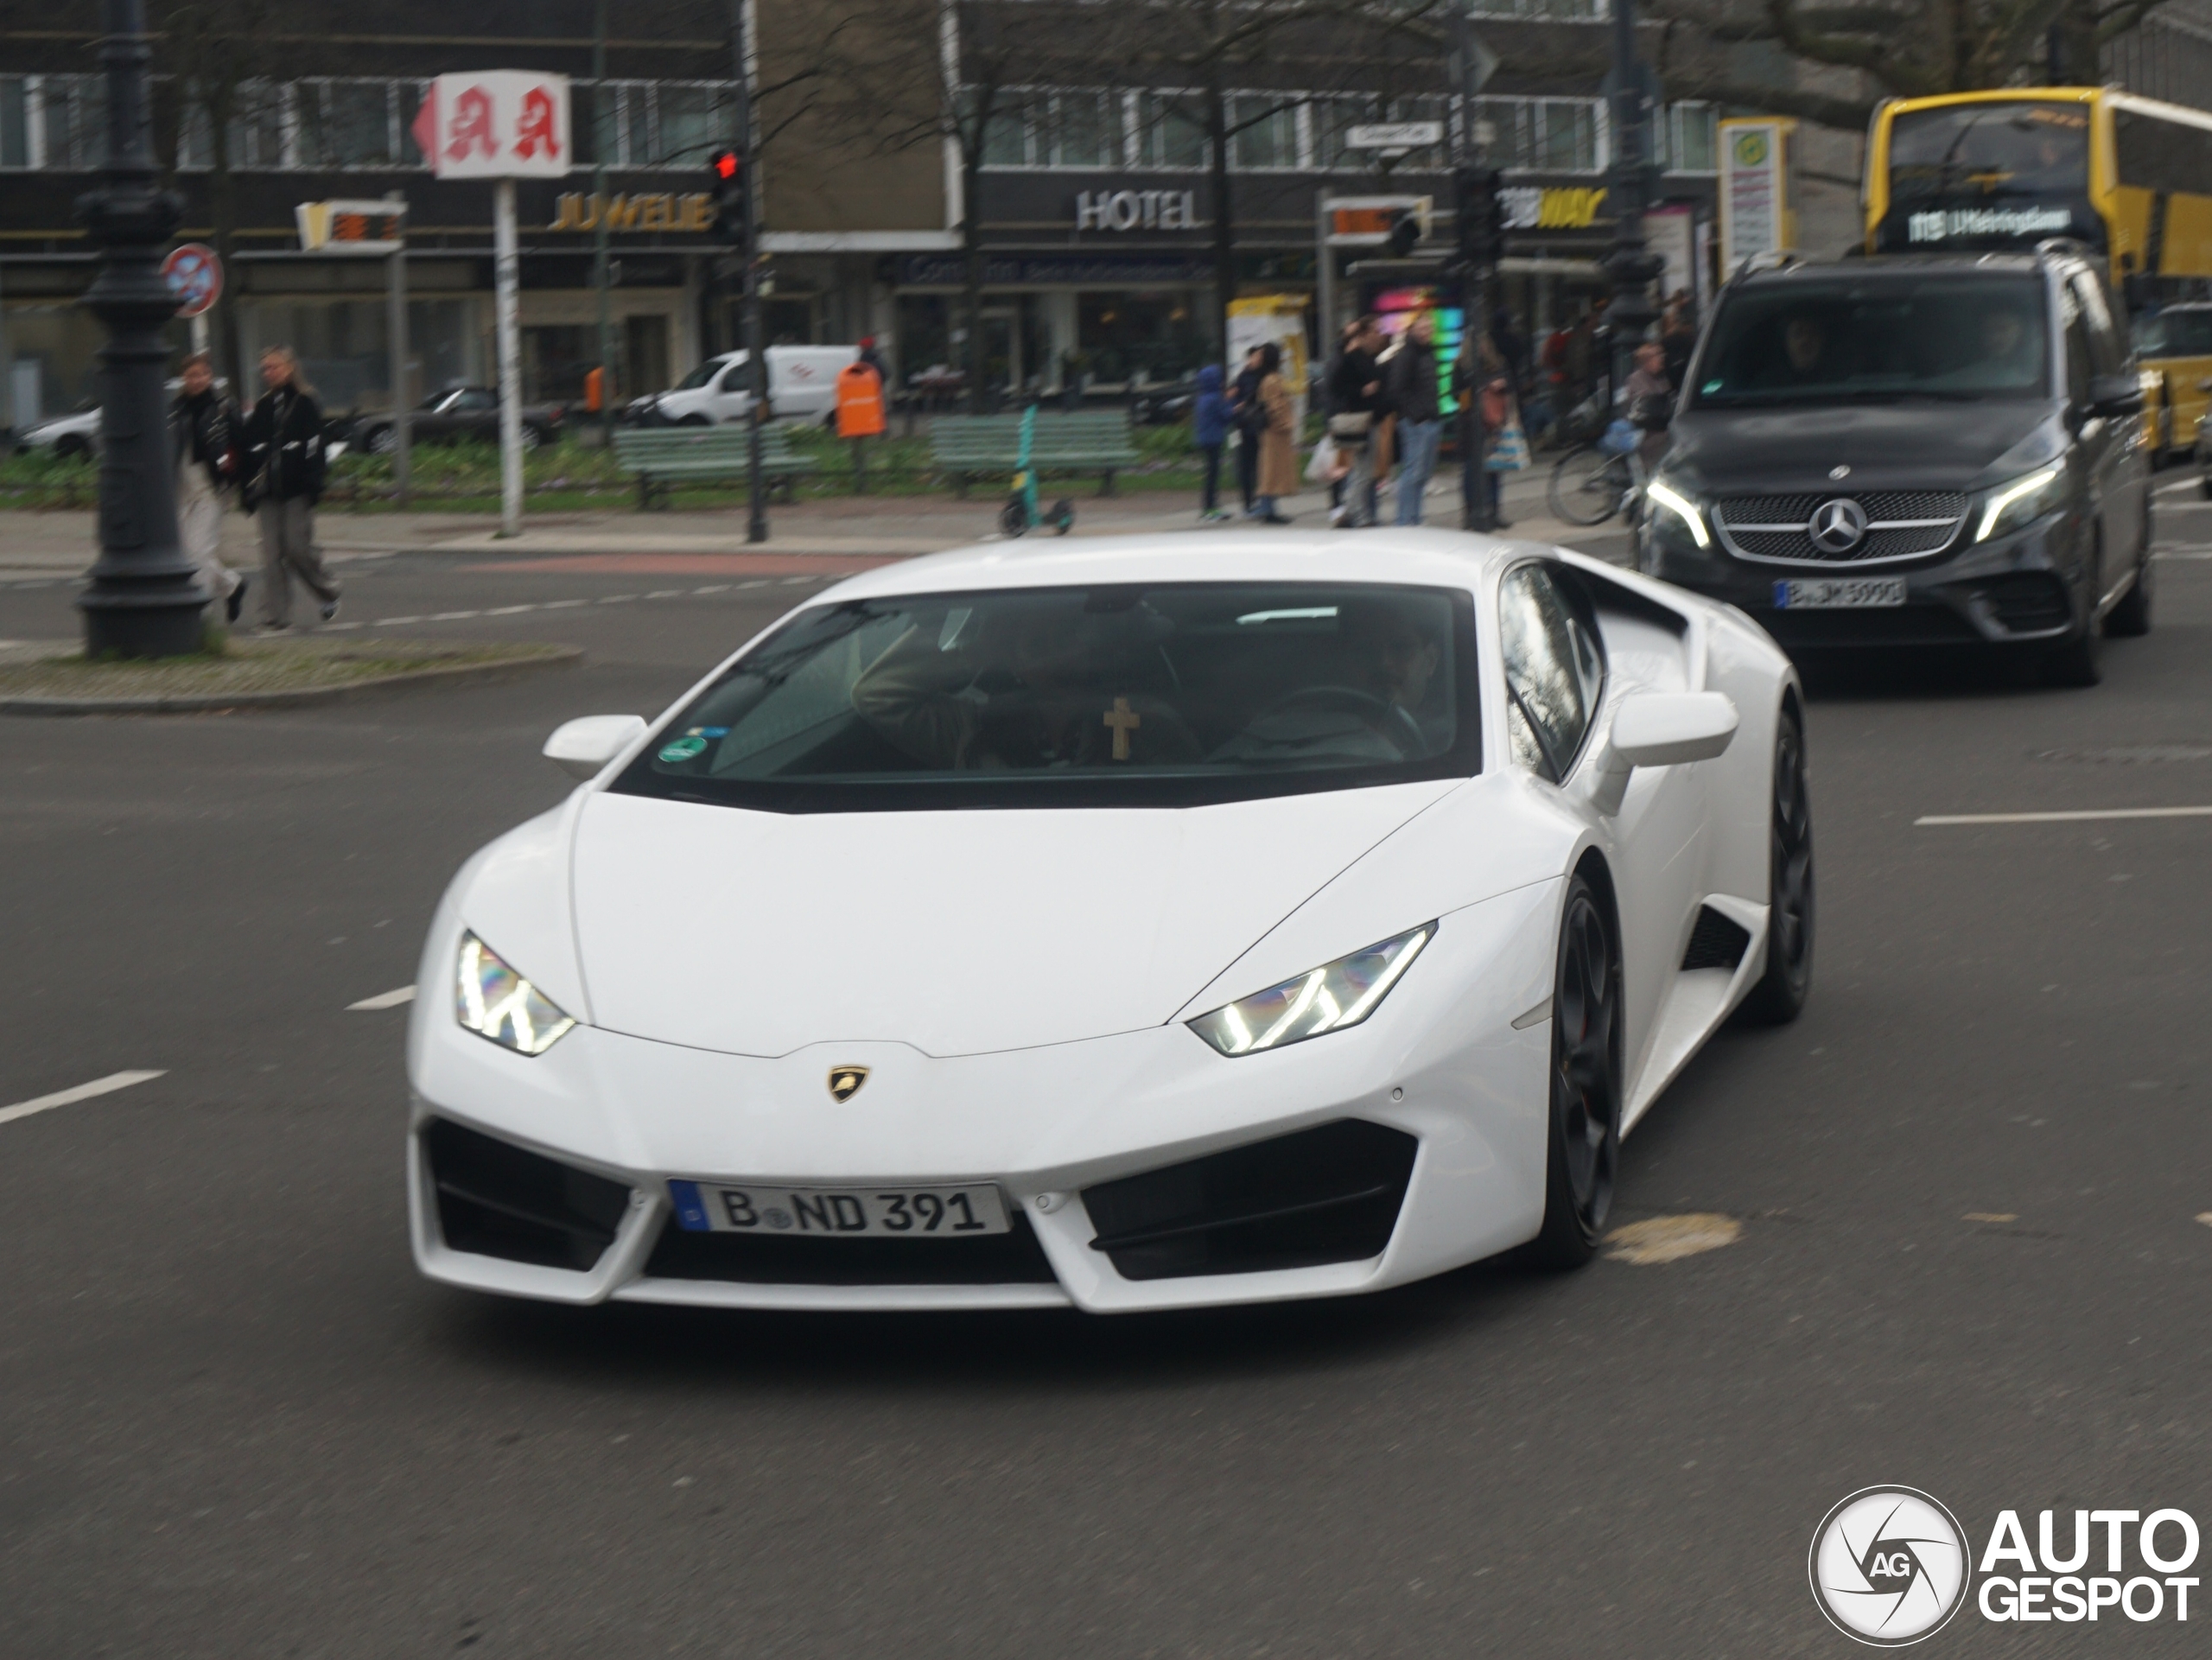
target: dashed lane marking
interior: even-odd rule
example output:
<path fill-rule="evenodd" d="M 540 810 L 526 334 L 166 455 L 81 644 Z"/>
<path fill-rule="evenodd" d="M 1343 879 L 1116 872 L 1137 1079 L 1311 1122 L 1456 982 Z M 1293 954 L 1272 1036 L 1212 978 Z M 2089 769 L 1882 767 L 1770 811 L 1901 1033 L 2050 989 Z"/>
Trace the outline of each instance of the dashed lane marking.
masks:
<path fill-rule="evenodd" d="M 383 1010 L 410 1002 L 415 998 L 416 989 L 412 983 L 356 1002 L 346 1006 L 347 1012 Z"/>
<path fill-rule="evenodd" d="M 163 1069 L 119 1072 L 93 1081 L 0 1109 L 0 1123 L 9 1123 L 141 1084 L 164 1075 Z"/>
<path fill-rule="evenodd" d="M 2212 805 L 2181 806 L 1980 814 L 1923 816 L 1915 820 L 1916 826 L 1958 826 L 2212 817 Z"/>

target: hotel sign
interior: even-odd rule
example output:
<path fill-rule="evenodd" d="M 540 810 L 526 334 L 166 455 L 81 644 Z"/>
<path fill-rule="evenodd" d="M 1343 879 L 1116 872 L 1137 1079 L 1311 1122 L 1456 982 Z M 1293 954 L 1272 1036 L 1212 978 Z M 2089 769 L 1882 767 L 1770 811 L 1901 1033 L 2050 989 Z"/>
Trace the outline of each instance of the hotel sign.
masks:
<path fill-rule="evenodd" d="M 1136 230 L 1185 230 L 1200 228 L 1195 212 L 1195 192 L 1194 191 L 1125 190 L 1077 193 L 1074 212 L 1076 231 L 1108 230 L 1121 232 Z"/>

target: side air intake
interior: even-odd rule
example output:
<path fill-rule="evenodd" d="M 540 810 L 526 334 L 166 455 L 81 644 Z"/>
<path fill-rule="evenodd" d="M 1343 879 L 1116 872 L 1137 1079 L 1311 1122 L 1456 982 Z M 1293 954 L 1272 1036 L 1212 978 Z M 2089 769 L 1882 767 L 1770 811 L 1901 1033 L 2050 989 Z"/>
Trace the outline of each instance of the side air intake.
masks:
<path fill-rule="evenodd" d="M 1751 938 L 1747 931 L 1709 906 L 1701 906 L 1681 965 L 1682 970 L 1709 969 L 1735 970 L 1740 964 Z"/>

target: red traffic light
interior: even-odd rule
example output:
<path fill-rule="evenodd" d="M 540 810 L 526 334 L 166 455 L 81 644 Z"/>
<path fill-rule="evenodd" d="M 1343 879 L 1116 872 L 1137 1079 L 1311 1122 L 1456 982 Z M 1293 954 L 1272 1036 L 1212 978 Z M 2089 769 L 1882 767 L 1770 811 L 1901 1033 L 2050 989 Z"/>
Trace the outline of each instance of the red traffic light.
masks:
<path fill-rule="evenodd" d="M 735 150 L 724 150 L 715 153 L 711 161 L 712 170 L 721 179 L 727 181 L 734 179 L 741 169 L 741 159 Z"/>

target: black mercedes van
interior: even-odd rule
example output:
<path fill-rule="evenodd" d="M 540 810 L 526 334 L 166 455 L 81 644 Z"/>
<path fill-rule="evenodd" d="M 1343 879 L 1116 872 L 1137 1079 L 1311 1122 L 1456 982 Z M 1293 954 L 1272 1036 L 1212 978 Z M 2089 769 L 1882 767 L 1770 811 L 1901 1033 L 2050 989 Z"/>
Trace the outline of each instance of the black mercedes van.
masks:
<path fill-rule="evenodd" d="M 1749 269 L 1725 287 L 1685 377 L 1667 450 L 1638 512 L 1635 549 L 1640 569 L 1741 607 L 1794 653 L 1830 647 L 1999 643 L 2043 653 L 2053 679 L 2082 685 L 2098 680 L 2100 636 L 2147 633 L 2152 605 L 2149 461 L 2140 442 L 2142 396 L 2126 337 L 2094 263 L 2074 245 L 2046 244 L 2031 253 L 1874 258 Z"/>

